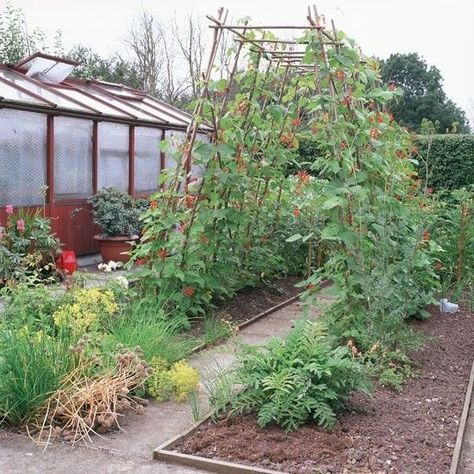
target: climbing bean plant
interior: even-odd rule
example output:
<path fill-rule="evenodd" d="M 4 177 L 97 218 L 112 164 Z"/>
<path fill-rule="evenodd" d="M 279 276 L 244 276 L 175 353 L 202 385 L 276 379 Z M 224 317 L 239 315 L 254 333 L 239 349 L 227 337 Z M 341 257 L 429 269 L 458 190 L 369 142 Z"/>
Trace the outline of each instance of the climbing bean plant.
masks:
<path fill-rule="evenodd" d="M 199 312 L 214 298 L 232 295 L 239 288 L 286 269 L 290 244 L 305 243 L 311 253 L 305 261 L 307 293 L 311 298 L 322 279 L 332 279 L 338 297 L 327 317 L 329 325 L 343 342 L 350 340 L 356 350 L 369 351 L 376 346 L 396 350 L 414 343 L 403 319 L 416 314 L 430 300 L 436 277 L 430 266 L 430 253 L 435 247 L 424 225 L 412 163 L 412 145 L 410 135 L 395 123 L 384 106 L 402 92 L 381 83 L 377 62 L 363 57 L 355 45 L 339 32 L 337 40 L 328 46 L 317 28 L 302 33 L 300 41 L 305 48 L 303 63 L 313 66 L 296 70 L 273 63 L 257 47 L 237 48 L 236 66 L 228 79 L 207 80 L 203 85 L 204 92 L 196 105 L 196 124 L 208 123 L 213 130 L 210 143 L 195 141 L 191 127 L 184 143 L 174 155 L 177 166 L 162 175 L 162 186 L 143 219 L 145 226 L 140 245 L 134 251 L 134 259 L 143 259 L 148 263 L 142 273 L 149 283 L 168 293 L 171 302 L 185 311 Z M 316 141 L 318 154 L 312 165 L 324 179 L 315 181 L 302 171 L 289 185 L 285 174 L 287 163 L 295 158 L 299 139 L 309 135 Z M 281 224 L 289 218 L 308 219 L 298 232 L 282 239 Z M 203 169 L 200 179 L 193 180 L 190 175 L 189 158 Z M 299 194 L 302 204 L 295 208 L 293 196 L 287 193 Z M 260 32 L 263 38 L 273 38 L 269 32 Z M 311 203 L 305 216 L 305 203 Z M 253 30 L 247 37 L 256 37 Z"/>

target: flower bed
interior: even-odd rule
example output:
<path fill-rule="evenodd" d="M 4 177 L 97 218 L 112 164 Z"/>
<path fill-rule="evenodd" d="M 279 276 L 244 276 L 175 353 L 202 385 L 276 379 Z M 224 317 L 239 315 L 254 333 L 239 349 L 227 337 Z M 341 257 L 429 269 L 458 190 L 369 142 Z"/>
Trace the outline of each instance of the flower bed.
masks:
<path fill-rule="evenodd" d="M 215 423 L 207 422 L 175 448 L 179 452 L 289 472 L 342 472 L 346 469 L 350 472 L 408 472 L 412 473 L 445 472 L 449 470 L 471 364 L 474 356 L 471 333 L 474 329 L 474 313 L 465 309 L 456 314 L 442 314 L 435 310 L 432 318 L 427 321 L 415 323 L 430 339 L 423 350 L 413 355 L 415 362 L 420 365 L 418 377 L 410 379 L 402 391 L 398 392 L 378 386 L 372 399 L 359 396 L 352 398 L 353 408 L 340 418 L 332 432 L 308 424 L 293 433 L 287 433 L 278 427 L 260 428 L 254 416 L 235 417 Z"/>

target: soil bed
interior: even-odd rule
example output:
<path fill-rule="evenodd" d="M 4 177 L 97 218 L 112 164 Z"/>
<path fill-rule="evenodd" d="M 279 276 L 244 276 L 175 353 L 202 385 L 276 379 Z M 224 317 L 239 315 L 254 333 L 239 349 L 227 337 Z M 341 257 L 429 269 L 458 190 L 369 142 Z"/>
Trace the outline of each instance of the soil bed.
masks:
<path fill-rule="evenodd" d="M 302 287 L 297 289 L 294 285 L 302 280 L 302 277 L 290 276 L 285 277 L 285 278 L 274 280 L 265 284 L 263 283 L 255 287 L 250 287 L 240 290 L 233 298 L 218 305 L 215 310 L 217 314 L 229 321 L 236 324 L 244 322 L 256 316 L 262 312 L 287 300 L 303 291 Z"/>
<path fill-rule="evenodd" d="M 263 429 L 258 426 L 253 416 L 245 416 L 215 423 L 207 422 L 190 437 L 174 449 L 184 453 L 294 473 L 341 473 L 394 472 L 431 474 L 448 472 L 455 442 L 471 366 L 474 356 L 474 345 L 471 340 L 474 329 L 474 314 L 464 309 L 455 314 L 441 314 L 436 308 L 432 308 L 433 317 L 422 323 L 415 323 L 419 329 L 430 337 L 423 350 L 413 356 L 420 367 L 419 377 L 409 380 L 400 394 L 380 386 L 375 388 L 373 398 L 353 397 L 353 411 L 342 416 L 331 433 L 311 425 L 289 434 L 276 427 Z"/>

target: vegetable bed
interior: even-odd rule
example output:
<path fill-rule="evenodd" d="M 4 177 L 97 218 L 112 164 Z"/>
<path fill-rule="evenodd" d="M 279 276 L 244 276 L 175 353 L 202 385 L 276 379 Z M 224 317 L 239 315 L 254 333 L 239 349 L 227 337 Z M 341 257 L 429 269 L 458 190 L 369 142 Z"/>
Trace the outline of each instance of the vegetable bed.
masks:
<path fill-rule="evenodd" d="M 444 314 L 432 307 L 433 317 L 427 321 L 414 323 L 428 338 L 423 349 L 412 356 L 419 366 L 418 377 L 409 380 L 400 393 L 379 386 L 375 388 L 373 398 L 354 396 L 352 400 L 352 410 L 341 416 L 334 429 L 330 432 L 308 424 L 292 434 L 276 427 L 261 429 L 252 415 L 223 419 L 215 423 L 208 421 L 174 449 L 183 453 L 293 473 L 315 472 L 328 473 L 342 472 L 346 469 L 350 472 L 381 472 L 440 473 L 448 472 L 455 442 L 471 365 L 474 358 L 474 347 L 472 340 L 474 325 L 474 313 L 462 308 L 457 314 Z"/>

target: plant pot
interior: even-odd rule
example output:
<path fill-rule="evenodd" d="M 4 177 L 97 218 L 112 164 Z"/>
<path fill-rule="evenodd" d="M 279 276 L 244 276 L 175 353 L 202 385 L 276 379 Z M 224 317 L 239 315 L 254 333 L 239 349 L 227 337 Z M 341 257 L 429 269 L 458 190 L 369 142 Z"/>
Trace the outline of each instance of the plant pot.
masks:
<path fill-rule="evenodd" d="M 139 239 L 139 235 L 123 236 L 118 236 L 110 237 L 112 236 L 95 235 L 94 239 L 98 241 L 101 255 L 103 262 L 107 264 L 110 260 L 117 262 L 119 261 L 125 263 L 130 259 L 130 255 L 124 253 L 132 251 L 132 242 Z"/>

